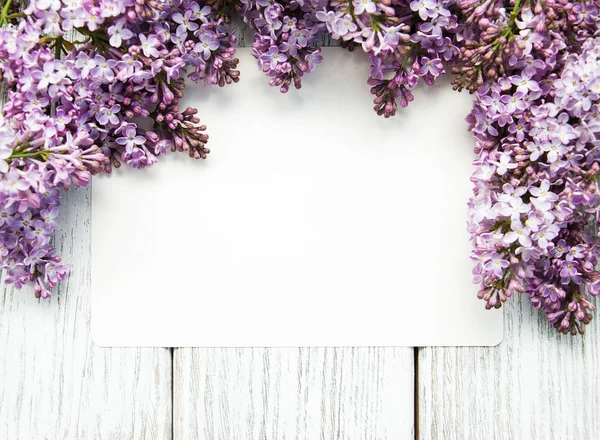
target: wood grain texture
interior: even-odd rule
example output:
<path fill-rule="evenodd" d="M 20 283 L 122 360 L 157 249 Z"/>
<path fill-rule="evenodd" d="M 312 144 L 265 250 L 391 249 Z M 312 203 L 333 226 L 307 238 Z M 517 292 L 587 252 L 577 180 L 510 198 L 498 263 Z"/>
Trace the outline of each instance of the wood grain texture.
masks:
<path fill-rule="evenodd" d="M 418 365 L 419 397 L 419 437 L 425 440 L 448 439 L 486 439 L 507 440 L 518 439 L 549 440 L 553 439 L 594 440 L 600 438 L 600 356 L 600 316 L 587 327 L 585 337 L 562 336 L 556 333 L 539 313 L 531 308 L 525 297 L 513 298 L 505 311 L 505 339 L 499 346 L 486 348 L 419 348 Z"/>
<path fill-rule="evenodd" d="M 65 261 L 74 263 L 69 276 L 54 293 L 52 300 L 37 301 L 29 287 L 19 291 L 4 286 L 0 299 L 0 440 L 39 439 L 167 439 L 171 437 L 171 355 L 169 349 L 105 349 L 95 346 L 90 339 L 90 308 L 89 303 L 90 279 L 90 201 L 88 189 L 71 190 L 64 196 L 59 223 L 63 227 L 55 233 L 55 245 Z"/>
<path fill-rule="evenodd" d="M 174 439 L 231 440 L 336 439 L 401 440 L 414 438 L 413 427 L 413 350 L 409 348 L 305 348 L 186 349 L 176 349 L 174 360 Z"/>

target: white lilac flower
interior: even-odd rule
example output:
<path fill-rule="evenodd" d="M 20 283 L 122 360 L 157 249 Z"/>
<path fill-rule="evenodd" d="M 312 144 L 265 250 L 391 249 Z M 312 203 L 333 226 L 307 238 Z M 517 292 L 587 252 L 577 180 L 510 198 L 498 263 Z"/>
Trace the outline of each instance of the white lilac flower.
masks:
<path fill-rule="evenodd" d="M 507 244 L 511 244 L 517 241 L 522 246 L 527 247 L 531 247 L 532 243 L 530 236 L 530 231 L 528 227 L 522 225 L 520 221 L 513 221 L 511 224 L 511 230 L 504 235 L 503 241 Z"/>
<path fill-rule="evenodd" d="M 540 183 L 539 187 L 533 186 L 529 188 L 529 193 L 533 196 L 531 201 L 536 208 L 541 211 L 545 211 L 549 210 L 558 199 L 558 196 L 554 193 L 550 191 L 550 184 L 548 180 L 544 180 Z"/>
<path fill-rule="evenodd" d="M 375 2 L 372 0 L 352 0 L 354 7 L 354 13 L 359 15 L 364 13 L 365 12 L 371 14 L 376 12 L 377 8 Z"/>
<path fill-rule="evenodd" d="M 510 263 L 506 260 L 501 257 L 498 253 L 495 252 L 489 255 L 489 260 L 484 264 L 484 268 L 493 272 L 499 277 L 501 277 L 505 269 L 509 267 Z"/>
<path fill-rule="evenodd" d="M 502 193 L 498 195 L 498 200 L 507 203 L 513 202 L 514 203 L 522 203 L 521 196 L 525 194 L 527 190 L 525 187 L 517 187 L 515 188 L 512 184 L 507 183 L 502 186 Z"/>
<path fill-rule="evenodd" d="M 110 37 L 109 42 L 111 46 L 116 47 L 120 47 L 124 40 L 128 40 L 134 36 L 133 32 L 126 27 L 126 19 L 121 19 L 116 21 L 113 25 L 108 28 L 107 33 Z"/>
<path fill-rule="evenodd" d="M 492 161 L 493 164 L 497 166 L 496 171 L 498 175 L 503 175 L 509 170 L 517 168 L 517 164 L 511 161 L 510 155 L 502 153 L 498 161 Z"/>
<path fill-rule="evenodd" d="M 524 203 L 521 198 L 511 198 L 508 204 L 504 204 L 505 206 L 499 211 L 503 215 L 509 217 L 514 221 L 515 220 L 519 221 L 522 215 L 529 213 L 531 208 L 528 203 Z"/>

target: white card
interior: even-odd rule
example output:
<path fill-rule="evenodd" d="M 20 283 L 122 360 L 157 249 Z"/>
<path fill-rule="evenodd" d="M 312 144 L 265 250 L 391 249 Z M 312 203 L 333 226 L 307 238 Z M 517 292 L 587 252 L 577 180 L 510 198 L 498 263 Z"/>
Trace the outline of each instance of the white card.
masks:
<path fill-rule="evenodd" d="M 205 161 L 194 161 L 185 154 L 168 154 L 156 166 L 141 171 L 121 168 L 111 176 L 96 177 L 93 184 L 92 227 L 92 330 L 94 342 L 102 346 L 367 346 L 496 345 L 503 337 L 502 311 L 486 311 L 471 280 L 470 244 L 466 224 L 474 141 L 464 120 L 471 108 L 472 96 L 452 92 L 447 78 L 431 89 L 421 85 L 415 92 L 415 102 L 388 120 L 375 115 L 366 79 L 369 71 L 367 56 L 334 48 L 323 50 L 324 62 L 303 80 L 304 88 L 281 95 L 258 69 L 249 49 L 239 49 L 241 82 L 224 88 L 189 85 L 183 105 L 197 107 L 210 135 L 211 153 Z"/>

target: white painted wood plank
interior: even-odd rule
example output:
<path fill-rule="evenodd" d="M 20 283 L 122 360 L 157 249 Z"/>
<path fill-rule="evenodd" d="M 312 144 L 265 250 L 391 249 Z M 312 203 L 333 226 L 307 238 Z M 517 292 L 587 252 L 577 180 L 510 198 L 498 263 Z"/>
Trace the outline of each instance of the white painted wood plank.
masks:
<path fill-rule="evenodd" d="M 0 439 L 171 439 L 171 355 L 169 349 L 105 349 L 95 346 L 90 339 L 89 325 L 90 321 L 89 293 L 90 289 L 90 200 L 88 189 L 71 190 L 64 196 L 59 223 L 63 227 L 55 233 L 55 243 L 64 260 L 73 264 L 69 277 L 59 287 L 51 300 L 37 301 L 31 288 L 18 291 L 4 286 L 0 298 Z M 116 231 L 114 236 L 106 239 L 118 240 Z"/>
<path fill-rule="evenodd" d="M 409 348 L 297 348 L 193 349 L 176 349 L 174 360 L 174 439 L 230 440 L 287 439 L 330 439 L 401 440 L 413 438 L 413 350 Z"/>
<path fill-rule="evenodd" d="M 498 347 L 482 348 L 419 348 L 418 365 L 419 397 L 419 438 L 426 440 L 447 439 L 487 439 L 504 440 L 523 439 L 548 440 L 553 439 L 590 440 L 599 438 L 600 420 L 600 317 L 596 317 L 586 329 L 585 337 L 560 336 L 547 323 L 544 317 L 532 309 L 526 298 L 512 298 L 505 311 L 505 339 Z"/>

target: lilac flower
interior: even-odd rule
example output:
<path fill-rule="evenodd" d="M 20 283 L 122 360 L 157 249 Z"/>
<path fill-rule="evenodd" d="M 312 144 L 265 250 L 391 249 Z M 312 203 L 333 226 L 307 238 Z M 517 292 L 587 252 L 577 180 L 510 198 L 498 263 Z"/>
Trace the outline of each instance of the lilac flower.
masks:
<path fill-rule="evenodd" d="M 9 198 L 15 198 L 20 192 L 28 190 L 30 186 L 26 179 L 23 179 L 21 173 L 16 169 L 12 168 L 5 174 L 3 179 L 0 183 L 0 187 L 2 191 L 6 193 Z"/>
<path fill-rule="evenodd" d="M 292 31 L 296 29 L 297 22 L 297 18 L 293 17 L 285 16 L 283 19 L 282 32 L 288 32 Z"/>
<path fill-rule="evenodd" d="M 125 164 L 135 168 L 149 167 L 169 150 L 187 152 L 193 158 L 206 158 L 206 136 L 194 109 L 179 109 L 186 79 L 222 86 L 239 81 L 234 34 L 225 27 L 228 11 L 237 9 L 254 32 L 253 54 L 272 85 L 284 92 L 301 87 L 302 77 L 323 60 L 315 42 L 327 33 L 348 48 L 362 48 L 371 62 L 369 84 L 376 113 L 388 118 L 415 99 L 411 91 L 421 79 L 430 86 L 449 67 L 456 75 L 452 85 L 477 94 L 467 122 L 476 142 L 469 227 L 473 242 L 474 277 L 487 308 L 498 307 L 514 293 L 524 293 L 560 332 L 580 333 L 591 318 L 593 296 L 600 295 L 599 240 L 591 233 L 600 209 L 600 193 L 595 182 L 600 175 L 600 50 L 598 5 L 588 2 L 524 2 L 429 0 L 378 2 L 371 0 L 345 0 L 340 2 L 276 0 L 243 0 L 231 6 L 220 0 L 207 4 L 190 0 L 159 2 L 103 0 L 69 3 L 52 0 L 30 2 L 23 18 L 9 18 L 10 25 L 0 29 L 0 76 L 8 86 L 8 97 L 0 115 L 0 255 L 7 282 L 19 288 L 31 282 L 36 296 L 45 298 L 67 273 L 50 242 L 61 196 L 59 189 L 87 185 L 92 175 Z M 65 43 L 66 32 L 76 27 L 85 42 Z M 139 119 L 148 119 L 150 130 L 137 125 Z"/>
<path fill-rule="evenodd" d="M 410 7 L 412 11 L 418 12 L 421 19 L 426 20 L 432 16 L 432 12 L 437 5 L 433 0 L 415 0 L 410 3 Z"/>
<path fill-rule="evenodd" d="M 47 89 L 49 85 L 58 83 L 59 78 L 55 70 L 55 64 L 52 60 L 48 62 L 44 63 L 42 70 L 35 70 L 32 74 L 33 78 L 38 81 L 37 86 L 38 89 L 41 90 Z"/>
<path fill-rule="evenodd" d="M 59 108 L 56 112 L 55 119 L 56 123 L 55 121 L 57 131 L 61 132 L 65 131 L 66 127 L 66 125 L 70 123 L 72 118 L 66 113 L 64 108 Z"/>
<path fill-rule="evenodd" d="M 561 262 L 560 275 L 564 284 L 567 284 L 579 275 L 578 268 L 578 264 L 573 261 L 568 261 L 566 260 Z"/>
<path fill-rule="evenodd" d="M 526 93 L 531 92 L 529 91 L 535 92 L 540 90 L 538 83 L 526 75 L 516 75 L 511 78 L 511 82 L 517 86 L 517 92 Z"/>
<path fill-rule="evenodd" d="M 522 246 L 527 247 L 531 247 L 532 243 L 530 236 L 530 230 L 527 226 L 522 225 L 520 221 L 513 221 L 511 225 L 511 231 L 505 234 L 503 240 L 506 244 L 510 244 L 518 240 L 518 243 Z"/>
<path fill-rule="evenodd" d="M 304 30 L 296 29 L 292 31 L 291 32 L 288 41 L 291 45 L 296 45 L 300 47 L 304 47 L 307 46 L 308 42 L 309 34 L 307 30 Z"/>
<path fill-rule="evenodd" d="M 352 17 L 347 14 L 338 18 L 334 21 L 332 26 L 333 32 L 337 35 L 341 37 L 345 36 L 347 33 L 356 31 L 357 25 L 353 21 Z"/>
<path fill-rule="evenodd" d="M 553 203 L 559 199 L 557 195 L 550 191 L 550 184 L 548 180 L 543 180 L 538 187 L 530 187 L 529 190 L 530 194 L 534 197 L 531 200 L 534 205 L 538 210 L 543 211 L 547 211 L 552 207 Z"/>
<path fill-rule="evenodd" d="M 116 143 L 120 145 L 124 146 L 126 151 L 131 153 L 136 146 L 144 145 L 146 141 L 144 136 L 137 135 L 136 127 L 133 125 L 129 125 L 125 131 L 125 136 L 120 137 L 116 139 Z"/>
<path fill-rule="evenodd" d="M 308 64 L 310 70 L 314 70 L 317 64 L 321 63 L 323 59 L 322 55 L 317 51 L 311 51 L 313 52 L 309 52 L 306 56 L 305 59 Z"/>
<path fill-rule="evenodd" d="M 581 259 L 585 257 L 585 253 L 586 249 L 583 245 L 576 245 L 567 250 L 566 260 L 569 261 L 573 261 L 576 259 Z"/>
<path fill-rule="evenodd" d="M 546 249 L 551 241 L 559 235 L 560 229 L 557 225 L 550 225 L 541 229 L 532 236 L 537 241 L 537 245 L 542 249 Z"/>
<path fill-rule="evenodd" d="M 59 208 L 56 207 L 49 209 L 43 209 L 40 211 L 40 215 L 41 219 L 45 222 L 46 226 L 46 228 L 50 228 L 54 226 L 56 222 L 54 222 L 58 215 L 58 209 Z"/>
<path fill-rule="evenodd" d="M 501 208 L 500 212 L 503 216 L 510 217 L 514 220 L 519 220 L 523 214 L 528 214 L 531 208 L 528 203 L 524 203 L 521 198 L 511 198 L 508 203 L 505 204 L 503 208 Z"/>
<path fill-rule="evenodd" d="M 469 203 L 471 219 L 468 227 L 473 237 L 476 280 L 482 285 L 478 296 L 486 301 L 486 308 L 498 307 L 515 292 L 526 293 L 534 306 L 546 313 L 548 319 L 559 332 L 575 334 L 583 333 L 582 326 L 590 322 L 593 307 L 589 297 L 600 294 L 600 273 L 595 269 L 599 256 L 599 239 L 589 234 L 600 209 L 600 193 L 596 184 L 586 180 L 585 176 L 594 180 L 600 175 L 597 134 L 600 126 L 590 131 L 586 116 L 598 102 L 598 96 L 591 90 L 600 74 L 600 40 L 585 37 L 580 52 L 568 53 L 567 37 L 559 33 L 547 34 L 537 30 L 520 34 L 531 38 L 521 40 L 503 66 L 505 78 L 489 79 L 478 86 L 476 103 L 468 118 L 470 128 L 477 140 L 477 171 L 473 176 L 475 187 L 473 198 Z M 518 25 L 538 27 L 545 16 L 526 10 Z M 491 261 L 500 254 L 509 266 L 503 267 Z M 600 117 L 599 111 L 590 120 L 595 127 Z M 585 26 L 578 32 L 585 36 L 589 29 Z M 547 82 L 548 74 L 557 79 Z"/>
<path fill-rule="evenodd" d="M 110 172 L 111 168 L 124 163 L 133 167 L 151 166 L 166 150 L 185 151 L 193 158 L 205 158 L 209 151 L 205 147 L 208 137 L 204 134 L 194 109 L 179 109 L 186 74 L 193 80 L 222 85 L 238 81 L 235 54 L 235 37 L 208 6 L 203 7 L 191 0 L 172 2 L 136 2 L 109 0 L 70 3 L 40 0 L 32 3 L 24 10 L 25 18 L 10 18 L 9 26 L 0 28 L 0 76 L 8 86 L 9 97 L 0 113 L 0 257 L 7 274 L 6 282 L 20 288 L 31 282 L 36 297 L 49 297 L 52 288 L 66 276 L 67 270 L 51 245 L 62 189 L 89 184 L 92 173 Z M 193 59 L 186 56 L 201 40 L 202 35 L 211 37 L 210 52 L 203 61 L 186 64 Z M 68 44 L 66 32 L 75 28 L 81 33 L 80 41 Z M 153 130 L 144 130 L 131 122 L 146 118 Z M 186 27 L 176 44 L 172 42 L 180 25 Z"/>
<path fill-rule="evenodd" d="M 563 154 L 567 152 L 567 149 L 560 140 L 559 138 L 554 138 L 549 142 L 544 144 L 543 147 L 545 152 L 547 152 L 547 158 L 550 163 L 556 162 Z"/>
<path fill-rule="evenodd" d="M 534 141 L 527 144 L 527 148 L 530 153 L 530 159 L 533 163 L 533 161 L 537 161 L 540 156 L 548 149 L 547 147 L 547 143 L 539 141 L 538 139 L 534 139 Z"/>
<path fill-rule="evenodd" d="M 111 125 L 115 126 L 119 124 L 119 119 L 118 114 L 121 108 L 120 105 L 116 104 L 109 108 L 102 108 L 96 116 L 98 122 L 103 125 Z"/>
<path fill-rule="evenodd" d="M 215 51 L 219 46 L 219 42 L 215 34 L 206 33 L 200 36 L 200 42 L 196 44 L 194 50 L 202 55 L 203 59 L 207 60 L 211 56 L 211 52 Z"/>
<path fill-rule="evenodd" d="M 267 52 L 261 56 L 261 61 L 269 66 L 270 69 L 275 69 L 278 64 L 287 60 L 287 56 L 279 51 L 278 46 L 271 46 Z"/>
<path fill-rule="evenodd" d="M 106 59 L 102 56 L 98 55 L 94 58 L 95 68 L 90 72 L 94 77 L 98 77 L 103 79 L 107 81 L 112 81 L 115 76 L 113 68 L 116 64 L 116 60 L 112 59 Z"/>
<path fill-rule="evenodd" d="M 499 160 L 500 161 L 492 161 L 493 164 L 497 166 L 496 172 L 500 175 L 504 175 L 508 170 L 515 169 L 518 165 L 512 162 L 511 161 L 510 156 L 506 154 L 501 154 Z"/>
<path fill-rule="evenodd" d="M 373 0 L 352 0 L 354 7 L 354 13 L 359 15 L 365 12 L 371 14 L 375 13 L 377 9 L 377 8 L 374 1 L 373 3 Z"/>
<path fill-rule="evenodd" d="M 373 95 L 374 109 L 380 116 L 389 117 L 396 113 L 398 106 L 405 107 L 415 98 L 410 90 L 418 83 L 419 78 L 423 78 L 426 84 L 431 85 L 444 71 L 444 61 L 451 61 L 460 53 L 452 37 L 458 25 L 458 18 L 451 10 L 455 2 L 448 0 L 424 0 L 407 3 L 389 3 L 366 0 L 353 0 L 351 9 L 346 2 L 333 2 L 316 12 L 315 17 L 322 22 L 333 38 L 340 39 L 352 46 L 359 44 L 371 59 L 371 76 L 368 81 Z"/>
<path fill-rule="evenodd" d="M 109 42 L 111 46 L 116 47 L 121 47 L 123 40 L 128 40 L 134 36 L 133 32 L 129 29 L 125 27 L 126 23 L 125 19 L 121 19 L 116 21 L 115 21 L 114 25 L 110 26 L 107 32 L 110 37 Z"/>
<path fill-rule="evenodd" d="M 501 277 L 505 269 L 510 266 L 510 263 L 504 259 L 497 253 L 492 253 L 489 257 L 489 261 L 484 265 L 484 269 L 493 271 L 498 277 Z"/>
<path fill-rule="evenodd" d="M 208 6 L 200 7 L 199 3 L 192 3 L 191 6 L 191 11 L 195 20 L 199 20 L 204 23 L 208 23 L 208 17 L 211 12 L 211 8 Z"/>
<path fill-rule="evenodd" d="M 507 203 L 511 203 L 519 206 L 523 205 L 521 197 L 527 192 L 525 187 L 515 187 L 509 183 L 507 183 L 502 186 L 502 193 L 497 195 L 498 200 Z"/>
<path fill-rule="evenodd" d="M 422 65 L 419 71 L 419 75 L 424 75 L 429 74 L 435 76 L 439 76 L 443 71 L 443 64 L 439 58 L 432 60 L 424 56 L 421 60 Z"/>
<path fill-rule="evenodd" d="M 518 91 L 516 93 L 503 95 L 502 94 L 501 101 L 505 106 L 506 113 L 514 113 L 518 111 L 522 111 L 527 108 L 527 104 L 524 99 L 526 95 L 524 92 Z"/>
<path fill-rule="evenodd" d="M 146 57 L 153 57 L 155 58 L 159 56 L 159 52 L 157 49 L 159 42 L 157 38 L 153 35 L 147 37 L 144 35 L 140 34 L 138 37 L 140 41 L 140 46 L 142 51 Z"/>
<path fill-rule="evenodd" d="M 539 231 L 541 226 L 545 224 L 545 220 L 539 216 L 538 215 L 535 211 L 533 212 L 529 211 L 527 214 L 527 218 L 525 222 L 525 226 L 526 226 L 533 232 L 537 232 Z"/>
<path fill-rule="evenodd" d="M 61 28 L 66 31 L 69 30 L 82 27 L 85 24 L 83 11 L 80 9 L 63 9 L 60 13 L 62 19 Z"/>
<path fill-rule="evenodd" d="M 121 81 L 125 81 L 128 79 L 133 77 L 135 73 L 142 70 L 143 64 L 139 61 L 130 56 L 131 55 L 126 54 L 116 63 L 115 67 L 118 72 L 116 78 Z"/>
<path fill-rule="evenodd" d="M 177 31 L 186 31 L 184 32 L 190 31 L 192 32 L 199 28 L 198 24 L 193 21 L 197 18 L 192 10 L 187 10 L 184 14 L 179 13 L 173 14 L 173 21 L 179 24 Z"/>
<path fill-rule="evenodd" d="M 523 142 L 528 129 L 528 125 L 524 117 L 515 122 L 509 125 L 508 130 L 511 134 L 515 136 L 516 141 Z"/>

